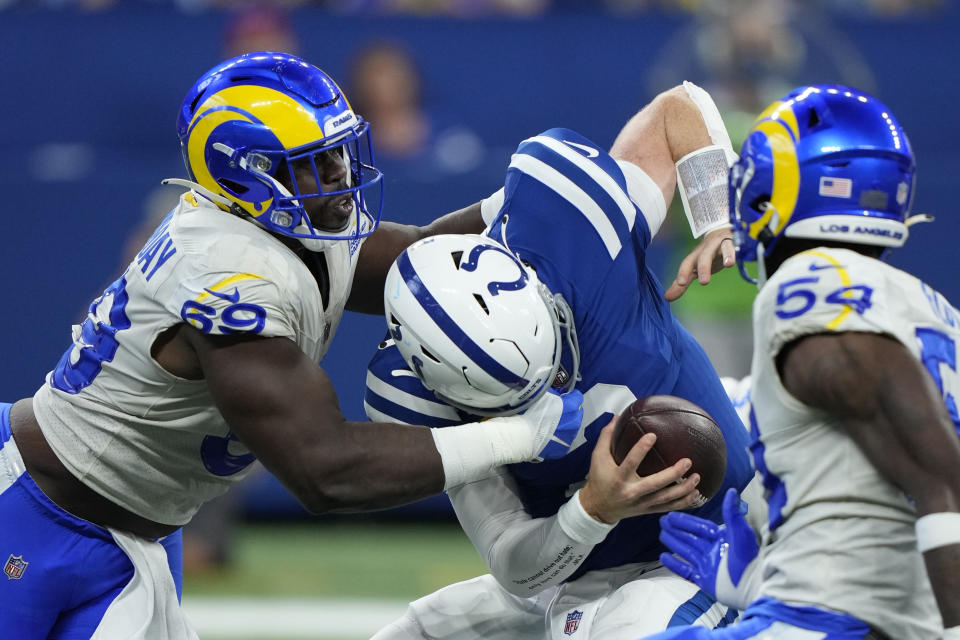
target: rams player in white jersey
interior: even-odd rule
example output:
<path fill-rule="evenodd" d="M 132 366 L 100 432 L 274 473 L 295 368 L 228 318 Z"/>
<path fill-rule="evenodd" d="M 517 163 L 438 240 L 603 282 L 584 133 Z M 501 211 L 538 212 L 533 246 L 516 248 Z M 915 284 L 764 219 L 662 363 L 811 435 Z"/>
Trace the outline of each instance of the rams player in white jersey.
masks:
<path fill-rule="evenodd" d="M 531 396 L 553 385 L 583 392 L 585 418 L 567 456 L 539 463 L 508 465 L 490 477 L 448 492 L 461 524 L 489 568 L 490 574 L 449 586 L 412 603 L 405 615 L 377 633 L 374 640 L 587 638 L 625 640 L 676 625 L 724 626 L 736 614 L 660 565 L 659 512 L 693 508 L 697 514 L 720 522 L 720 498 L 708 501 L 698 496 L 687 459 L 647 478 L 637 475 L 637 465 L 653 442 L 647 437 L 617 466 L 610 453 L 611 418 L 638 397 L 662 393 L 686 397 L 709 411 L 723 431 L 728 451 L 724 486 L 741 491 L 754 475 L 747 451 L 748 435 L 704 351 L 671 313 L 662 286 L 646 264 L 646 252 L 664 218 L 680 177 L 692 220 L 713 230 L 699 229 L 705 238 L 688 264 L 708 279 L 714 258 L 734 264 L 726 203 L 728 162 L 735 158 L 717 109 L 706 91 L 688 83 L 660 94 L 624 126 L 609 153 L 571 129 L 551 129 L 521 142 L 511 160 L 503 190 L 482 204 L 489 227 L 482 235 L 438 235 L 416 243 L 401 254 L 388 276 L 384 299 L 390 335 L 369 366 L 365 402 L 369 417 L 442 427 L 522 408 Z"/>
<path fill-rule="evenodd" d="M 178 531 L 203 504 L 246 475 L 257 458 L 312 512 L 373 509 L 412 501 L 486 474 L 491 467 L 536 458 L 561 419 L 579 425 L 579 403 L 551 395 L 525 413 L 432 435 L 433 429 L 345 421 L 321 362 L 345 308 L 381 313 L 384 275 L 397 254 L 413 241 L 434 233 L 480 231 L 479 203 L 420 228 L 380 222 L 379 173 L 373 164 L 366 123 L 352 111 L 339 87 L 321 70 L 294 56 L 261 51 L 229 60 L 203 75 L 185 97 L 177 127 L 190 181 L 170 180 L 190 188 L 124 272 L 90 307 L 86 320 L 73 328 L 73 341 L 33 398 L 0 406 L 0 553 L 5 575 L 0 581 L 0 636 L 11 638 L 183 639 L 195 637 L 179 608 Z"/>
<path fill-rule="evenodd" d="M 960 388 L 957 366 L 960 315 L 943 296 L 919 279 L 880 260 L 885 252 L 906 242 L 909 225 L 926 217 L 909 217 L 916 165 L 905 133 L 888 108 L 865 92 L 841 86 L 819 85 L 798 88 L 760 114 L 731 173 L 731 218 L 735 228 L 739 264 L 756 260 L 760 290 L 754 305 L 754 350 L 751 377 L 751 450 L 769 505 L 769 520 L 760 544 L 741 519 L 733 494 L 726 497 L 723 529 L 687 514 L 669 514 L 663 518 L 664 540 L 677 556 L 664 556 L 664 562 L 732 606 L 745 609 L 737 625 L 714 632 L 690 629 L 660 633 L 655 639 L 722 638 L 953 640 L 960 637 L 960 422 L 956 401 Z"/>

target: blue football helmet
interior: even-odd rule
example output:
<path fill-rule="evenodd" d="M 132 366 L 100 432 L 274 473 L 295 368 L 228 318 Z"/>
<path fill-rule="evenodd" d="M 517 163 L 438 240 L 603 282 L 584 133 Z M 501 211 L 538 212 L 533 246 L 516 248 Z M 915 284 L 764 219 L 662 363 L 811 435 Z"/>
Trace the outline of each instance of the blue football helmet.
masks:
<path fill-rule="evenodd" d="M 249 216 L 267 230 L 308 242 L 366 237 L 379 225 L 382 206 L 382 173 L 373 166 L 373 150 L 367 123 L 353 112 L 343 92 L 327 74 L 296 56 L 272 52 L 254 52 L 232 58 L 205 73 L 188 92 L 180 110 L 177 127 L 184 161 L 194 188 L 226 210 Z M 353 198 L 353 213 L 341 229 L 316 228 L 304 207 L 305 199 L 339 195 Z M 318 167 L 332 155 L 346 167 L 346 188 L 323 192 Z M 313 169 L 313 185 L 298 185 L 293 166 L 298 161 Z M 371 199 L 366 191 L 375 184 L 379 193 Z M 278 172 L 291 183 L 289 190 L 278 178 Z"/>
<path fill-rule="evenodd" d="M 740 272 L 748 281 L 757 282 L 746 273 L 744 264 L 770 255 L 781 237 L 804 238 L 887 247 L 902 247 L 908 236 L 908 216 L 914 190 L 915 162 L 907 136 L 889 109 L 877 99 L 861 91 L 838 85 L 816 85 L 797 88 L 765 109 L 756 120 L 743 145 L 739 160 L 731 167 L 729 177 L 729 203 Z"/>

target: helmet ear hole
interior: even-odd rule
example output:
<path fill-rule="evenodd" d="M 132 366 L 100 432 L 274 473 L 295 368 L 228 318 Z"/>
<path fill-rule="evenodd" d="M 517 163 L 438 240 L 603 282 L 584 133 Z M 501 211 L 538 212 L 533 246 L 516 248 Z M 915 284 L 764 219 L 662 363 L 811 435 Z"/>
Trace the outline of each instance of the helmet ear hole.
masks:
<path fill-rule="evenodd" d="M 808 128 L 811 129 L 817 126 L 821 121 L 816 109 L 810 109 L 808 119 Z"/>
<path fill-rule="evenodd" d="M 763 193 L 754 198 L 749 204 L 749 208 L 753 209 L 755 211 L 762 213 L 765 211 L 764 205 L 770 201 L 772 195 L 765 193 Z"/>
<path fill-rule="evenodd" d="M 218 182 L 223 188 L 239 196 L 250 190 L 246 186 L 226 178 L 221 178 Z"/>
<path fill-rule="evenodd" d="M 205 96 L 207 92 L 205 91 L 200 91 L 194 99 L 190 103 L 190 113 L 195 113 L 197 106 Z"/>
<path fill-rule="evenodd" d="M 455 251 L 451 253 L 455 268 L 459 269 L 459 266 L 463 255 L 463 251 Z"/>
<path fill-rule="evenodd" d="M 485 313 L 486 315 L 490 316 L 490 311 L 485 301 L 481 295 L 474 293 L 473 296 L 476 301 L 481 308 Z"/>
<path fill-rule="evenodd" d="M 421 343 L 420 348 L 421 352 L 428 358 L 437 363 L 441 363 L 440 359 L 428 350 Z"/>

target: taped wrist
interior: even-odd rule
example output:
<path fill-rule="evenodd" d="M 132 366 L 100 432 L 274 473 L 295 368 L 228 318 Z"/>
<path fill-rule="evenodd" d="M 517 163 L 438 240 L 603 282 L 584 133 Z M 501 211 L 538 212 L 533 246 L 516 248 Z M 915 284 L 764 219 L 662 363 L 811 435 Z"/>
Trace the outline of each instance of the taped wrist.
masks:
<path fill-rule="evenodd" d="M 580 489 L 558 510 L 558 523 L 566 535 L 580 544 L 595 545 L 601 542 L 615 525 L 601 522 L 588 514 L 584 509 L 580 500 Z"/>
<path fill-rule="evenodd" d="M 445 476 L 444 490 L 488 477 L 495 468 L 507 464 L 528 461 L 535 457 L 533 435 L 529 422 L 519 416 L 507 416 L 450 427 L 430 429 L 435 445 L 441 457 Z"/>
<path fill-rule="evenodd" d="M 678 185 L 684 209 L 694 237 L 698 238 L 713 230 L 729 226 L 728 195 L 728 169 L 739 157 L 733 150 L 729 136 L 717 106 L 708 92 L 695 84 L 684 80 L 683 88 L 700 113 L 713 145 L 696 150 L 680 159 L 676 164 Z"/>
<path fill-rule="evenodd" d="M 709 135 L 713 144 L 723 149 L 728 167 L 732 165 L 739 158 L 732 148 L 732 144 L 721 115 L 715 103 L 709 93 L 697 85 L 688 81 L 683 81 L 683 87 L 688 96 L 697 107 L 700 112 Z"/>
<path fill-rule="evenodd" d="M 960 626 L 956 626 L 945 629 L 941 640 L 960 640 Z"/>
<path fill-rule="evenodd" d="M 920 552 L 923 553 L 929 550 L 941 547 L 960 543 L 960 513 L 953 512 L 930 513 L 917 519 L 916 524 L 917 545 Z"/>
<path fill-rule="evenodd" d="M 724 150 L 719 146 L 713 145 L 698 149 L 686 155 L 676 163 L 677 181 L 685 214 L 694 237 L 698 238 L 713 230 L 730 226 L 728 202 L 728 167 Z"/>

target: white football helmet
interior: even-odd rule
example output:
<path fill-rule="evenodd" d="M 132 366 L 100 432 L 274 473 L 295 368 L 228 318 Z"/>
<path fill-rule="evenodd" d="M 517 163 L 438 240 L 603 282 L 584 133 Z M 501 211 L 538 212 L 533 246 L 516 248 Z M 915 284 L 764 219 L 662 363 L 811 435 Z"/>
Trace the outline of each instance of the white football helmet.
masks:
<path fill-rule="evenodd" d="M 505 247 L 487 237 L 476 235 L 437 235 L 414 243 L 396 259 L 388 274 L 385 287 L 384 305 L 388 328 L 406 362 L 441 400 L 474 415 L 509 415 L 523 410 L 556 383 L 565 340 L 570 347 L 573 371 L 561 373 L 559 384 L 570 391 L 578 378 L 579 353 L 571 310 L 561 295 L 553 295 L 535 274 Z"/>

